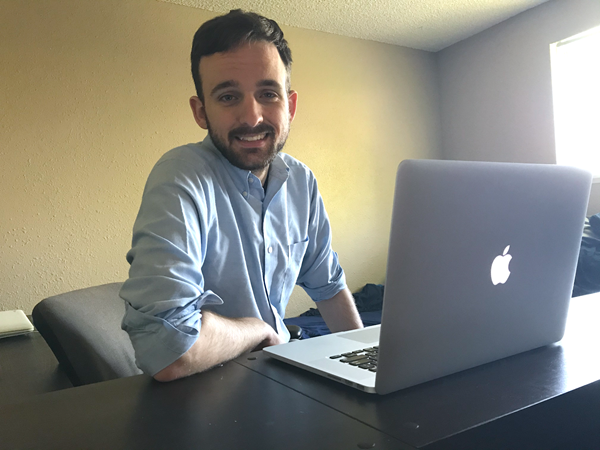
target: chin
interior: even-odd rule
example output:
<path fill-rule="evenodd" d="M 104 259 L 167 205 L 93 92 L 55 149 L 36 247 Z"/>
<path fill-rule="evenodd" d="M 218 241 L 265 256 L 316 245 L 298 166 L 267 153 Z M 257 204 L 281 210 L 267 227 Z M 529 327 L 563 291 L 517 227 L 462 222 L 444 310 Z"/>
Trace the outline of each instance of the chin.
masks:
<path fill-rule="evenodd" d="M 266 149 L 243 149 L 233 152 L 232 158 L 228 158 L 234 165 L 245 170 L 256 170 L 265 168 L 274 160 L 279 151 L 271 147 Z"/>

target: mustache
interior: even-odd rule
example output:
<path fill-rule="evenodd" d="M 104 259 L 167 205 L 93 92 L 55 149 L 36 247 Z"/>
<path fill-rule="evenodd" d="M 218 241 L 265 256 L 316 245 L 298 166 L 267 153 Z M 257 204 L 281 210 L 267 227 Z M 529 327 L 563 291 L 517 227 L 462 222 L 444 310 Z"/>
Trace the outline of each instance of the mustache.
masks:
<path fill-rule="evenodd" d="M 275 134 L 275 129 L 271 126 L 265 123 L 257 125 L 256 127 L 245 126 L 241 126 L 234 129 L 229 132 L 228 135 L 229 140 L 233 140 L 236 136 L 251 135 L 265 133 Z"/>

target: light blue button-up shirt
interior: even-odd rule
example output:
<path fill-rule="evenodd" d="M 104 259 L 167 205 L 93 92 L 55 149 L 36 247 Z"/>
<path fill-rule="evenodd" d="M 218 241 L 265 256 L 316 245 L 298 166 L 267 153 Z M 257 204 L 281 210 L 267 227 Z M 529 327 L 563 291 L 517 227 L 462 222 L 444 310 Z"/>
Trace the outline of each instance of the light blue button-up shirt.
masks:
<path fill-rule="evenodd" d="M 135 352 L 137 365 L 146 373 L 154 375 L 184 354 L 197 340 L 201 324 L 201 309 L 209 309 L 225 317 L 257 317 L 268 323 L 285 339 L 290 339 L 283 321 L 286 306 L 295 283 L 301 286 L 315 302 L 331 298 L 346 286 L 344 273 L 331 246 L 331 232 L 328 218 L 313 174 L 305 165 L 288 155 L 280 153 L 270 166 L 266 193 L 256 175 L 229 164 L 207 137 L 203 142 L 179 147 L 165 154 L 152 170 L 145 188 L 139 213 L 134 226 L 132 247 L 126 256 L 130 266 L 129 277 L 119 293 L 125 301 L 126 311 L 121 327 L 129 333 Z"/>

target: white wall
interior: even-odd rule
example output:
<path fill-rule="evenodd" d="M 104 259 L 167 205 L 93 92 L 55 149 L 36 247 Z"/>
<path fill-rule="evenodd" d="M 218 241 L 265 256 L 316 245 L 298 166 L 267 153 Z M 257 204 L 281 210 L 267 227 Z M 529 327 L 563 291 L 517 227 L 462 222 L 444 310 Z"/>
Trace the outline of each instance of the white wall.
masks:
<path fill-rule="evenodd" d="M 474 36 L 445 49 L 437 54 L 440 80 L 441 111 L 443 154 L 446 159 L 453 159 L 545 163 L 555 163 L 555 154 L 549 44 L 600 25 L 600 0 L 554 0 L 524 12 Z M 594 184 L 588 214 L 600 213 L 600 184 Z"/>

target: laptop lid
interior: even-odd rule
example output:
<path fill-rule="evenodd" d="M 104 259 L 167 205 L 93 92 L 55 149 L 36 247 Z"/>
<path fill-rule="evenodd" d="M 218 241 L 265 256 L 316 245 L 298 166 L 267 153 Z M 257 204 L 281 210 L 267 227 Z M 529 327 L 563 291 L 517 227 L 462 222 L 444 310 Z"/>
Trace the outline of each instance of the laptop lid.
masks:
<path fill-rule="evenodd" d="M 551 165 L 450 161 L 411 160 L 402 162 L 398 170 L 390 238 L 376 386 L 377 393 L 386 393 L 558 341 L 563 337 L 591 184 L 591 174 L 571 167 Z"/>

